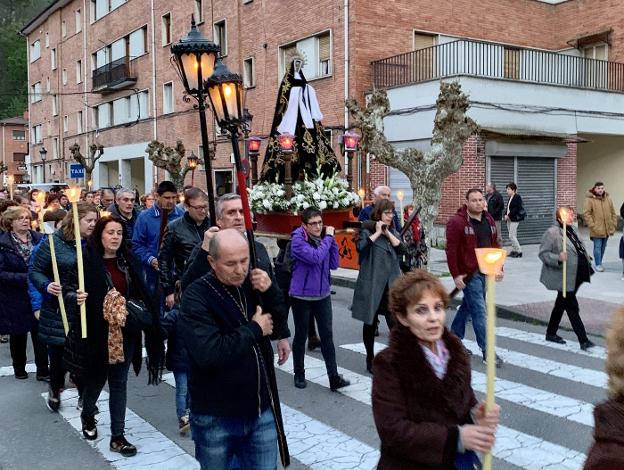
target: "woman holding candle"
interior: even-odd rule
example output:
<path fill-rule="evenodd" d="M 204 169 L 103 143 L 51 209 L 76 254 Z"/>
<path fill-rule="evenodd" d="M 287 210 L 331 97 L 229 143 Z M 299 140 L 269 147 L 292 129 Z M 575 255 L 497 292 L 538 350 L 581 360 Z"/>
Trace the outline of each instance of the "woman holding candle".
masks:
<path fill-rule="evenodd" d="M 547 289 L 557 291 L 557 297 L 550 318 L 546 333 L 546 340 L 564 345 L 566 341 L 557 334 L 564 310 L 566 311 L 574 331 L 580 344 L 581 349 L 586 350 L 594 346 L 587 336 L 584 325 L 579 314 L 579 305 L 576 296 L 579 287 L 585 282 L 590 282 L 590 277 L 593 272 L 588 254 L 573 225 L 573 210 L 569 208 L 559 208 L 556 212 L 556 224 L 548 229 L 543 236 L 539 252 L 539 256 L 543 264 L 540 280 Z M 565 288 L 563 284 L 563 267 L 565 263 L 567 276 Z M 563 249 L 563 240 L 567 237 L 566 250 Z M 566 237 L 563 231 L 564 225 L 566 229 Z M 563 295 L 564 288 L 567 293 Z"/>
<path fill-rule="evenodd" d="M 377 468 L 381 470 L 394 469 L 479 469 L 477 452 L 489 452 L 494 445 L 496 428 L 499 422 L 500 406 L 495 406 L 491 412 L 485 412 L 485 404 L 477 402 L 471 384 L 470 362 L 462 344 L 444 325 L 449 298 L 444 287 L 436 277 L 424 271 L 415 270 L 398 279 L 392 286 L 389 293 L 389 308 L 398 322 L 391 332 L 390 346 L 375 357 L 372 396 L 373 414 L 381 442 L 381 457 Z"/>
<path fill-rule="evenodd" d="M 41 234 L 31 230 L 31 215 L 29 210 L 20 206 L 9 207 L 2 215 L 1 223 L 5 231 L 0 234 L 0 283 L 2 287 L 0 291 L 0 335 L 10 334 L 10 349 L 15 379 L 27 379 L 26 362 L 27 336 L 30 331 L 37 369 L 37 380 L 45 381 L 49 380 L 48 361 L 46 349 L 37 339 L 38 322 L 33 314 L 28 289 L 28 265 L 34 246 L 41 240 Z"/>
<path fill-rule="evenodd" d="M 67 293 L 66 302 L 70 311 L 70 304 L 75 312 L 66 347 L 65 358 L 68 365 L 79 374 L 84 386 L 83 392 L 82 431 L 85 439 L 94 440 L 98 437 L 95 419 L 96 402 L 104 386 L 108 382 L 110 392 L 109 405 L 111 420 L 111 431 L 110 450 L 130 457 L 136 454 L 136 447 L 127 441 L 124 435 L 126 402 L 126 389 L 129 368 L 135 354 L 141 352 L 141 331 L 133 331 L 108 314 L 113 311 L 108 307 L 109 291 L 115 289 L 117 299 L 122 302 L 124 319 L 126 300 L 140 300 L 150 309 L 155 327 L 146 332 L 146 345 L 150 374 L 159 373 L 153 369 L 161 364 L 160 337 L 158 333 L 158 306 L 153 303 L 142 280 L 140 265 L 127 247 L 125 227 L 120 220 L 112 217 L 99 218 L 84 253 L 85 292 L 74 288 Z M 77 313 L 77 306 L 86 302 L 88 337 L 83 339 Z"/>
<path fill-rule="evenodd" d="M 374 354 L 374 338 L 379 315 L 384 315 L 389 329 L 393 328 L 394 322 L 388 310 L 388 290 L 393 281 L 401 275 L 399 256 L 404 250 L 404 245 L 399 238 L 399 235 L 394 228 L 393 220 L 394 216 L 394 206 L 390 200 L 382 199 L 376 203 L 371 215 L 371 222 L 365 222 L 360 232 L 356 246 L 359 254 L 360 268 L 354 292 L 352 310 L 352 317 L 363 322 L 363 340 L 366 350 L 366 368 L 371 374 Z"/>

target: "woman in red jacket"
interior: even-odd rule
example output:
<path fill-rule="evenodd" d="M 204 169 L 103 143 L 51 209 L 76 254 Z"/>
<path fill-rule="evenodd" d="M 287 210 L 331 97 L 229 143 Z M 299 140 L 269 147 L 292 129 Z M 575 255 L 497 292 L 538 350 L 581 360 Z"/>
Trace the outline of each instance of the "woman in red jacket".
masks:
<path fill-rule="evenodd" d="M 390 346 L 375 357 L 372 398 L 373 414 L 381 442 L 381 456 L 378 469 L 443 470 L 480 468 L 477 453 L 489 452 L 494 444 L 500 411 L 499 406 L 486 414 L 484 403 L 477 403 L 471 384 L 470 361 L 460 341 L 445 328 L 445 312 L 449 299 L 444 287 L 436 277 L 419 269 L 403 276 L 392 285 L 389 295 L 389 307 L 398 322 L 391 334 Z"/>

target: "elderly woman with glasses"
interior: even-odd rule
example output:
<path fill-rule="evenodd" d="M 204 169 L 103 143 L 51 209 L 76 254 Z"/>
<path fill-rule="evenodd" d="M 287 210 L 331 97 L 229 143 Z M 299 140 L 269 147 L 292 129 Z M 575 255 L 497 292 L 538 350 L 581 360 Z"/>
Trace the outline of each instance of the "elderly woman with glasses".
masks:
<path fill-rule="evenodd" d="M 399 257 L 404 250 L 404 245 L 393 225 L 394 207 L 390 200 L 382 199 L 376 203 L 371 215 L 371 220 L 363 223 L 356 246 L 359 254 L 360 268 L 353 298 L 352 317 L 363 322 L 363 340 L 366 350 L 366 369 L 372 374 L 373 349 L 375 333 L 379 315 L 384 315 L 389 329 L 394 326 L 394 322 L 388 311 L 388 290 L 393 281 L 401 275 Z"/>
<path fill-rule="evenodd" d="M 0 283 L 2 287 L 0 291 L 0 334 L 10 334 L 10 347 L 15 379 L 27 379 L 26 362 L 27 336 L 30 331 L 37 367 L 37 380 L 44 381 L 49 380 L 48 361 L 46 347 L 37 340 L 38 324 L 33 312 L 28 291 L 28 265 L 34 246 L 38 244 L 42 235 L 31 230 L 31 214 L 30 210 L 21 206 L 9 207 L 2 215 L 1 223 L 5 231 L 0 234 Z"/>

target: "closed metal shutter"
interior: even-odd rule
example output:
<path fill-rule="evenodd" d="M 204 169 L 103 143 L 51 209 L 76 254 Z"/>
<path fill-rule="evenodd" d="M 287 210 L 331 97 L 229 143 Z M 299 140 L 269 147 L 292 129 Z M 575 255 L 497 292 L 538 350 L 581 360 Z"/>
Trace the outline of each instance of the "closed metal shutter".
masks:
<path fill-rule="evenodd" d="M 505 186 L 510 182 L 516 182 L 528 217 L 519 225 L 518 238 L 521 244 L 539 243 L 543 234 L 554 221 L 555 203 L 555 159 L 547 158 L 519 157 L 490 157 L 489 180 L 496 184 L 497 188 L 502 195 L 506 206 L 509 199 L 505 191 Z M 503 220 L 502 228 L 503 241 L 508 242 L 508 231 Z"/>

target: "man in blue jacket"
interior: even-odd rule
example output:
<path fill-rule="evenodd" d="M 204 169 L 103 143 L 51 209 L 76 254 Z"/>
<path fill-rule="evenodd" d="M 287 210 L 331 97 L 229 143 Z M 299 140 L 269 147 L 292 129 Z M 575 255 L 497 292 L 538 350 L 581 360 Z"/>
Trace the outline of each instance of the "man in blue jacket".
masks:
<path fill-rule="evenodd" d="M 351 383 L 338 374 L 332 328 L 332 315 L 330 269 L 338 269 L 339 261 L 338 246 L 334 237 L 335 229 L 331 226 L 326 226 L 324 231 L 320 209 L 310 207 L 302 212 L 302 225 L 291 233 L 292 278 L 289 291 L 295 326 L 295 333 L 293 342 L 294 380 L 295 388 L 306 388 L 304 361 L 306 341 L 308 337 L 309 318 L 312 314 L 316 321 L 321 342 L 321 349 L 326 366 L 331 390 L 335 391 Z"/>
<path fill-rule="evenodd" d="M 158 257 L 161 238 L 167 224 L 183 216 L 184 212 L 176 207 L 177 197 L 177 189 L 171 181 L 162 181 L 159 185 L 157 191 L 158 198 L 153 207 L 140 213 L 136 221 L 132 241 L 132 248 L 135 255 L 140 259 L 148 289 L 153 293 L 156 291 L 159 267 Z M 162 220 L 163 210 L 168 211 L 167 220 Z"/>

